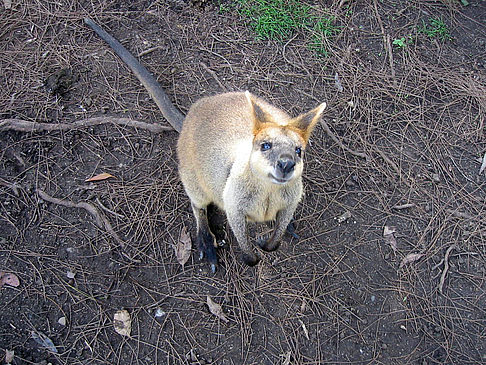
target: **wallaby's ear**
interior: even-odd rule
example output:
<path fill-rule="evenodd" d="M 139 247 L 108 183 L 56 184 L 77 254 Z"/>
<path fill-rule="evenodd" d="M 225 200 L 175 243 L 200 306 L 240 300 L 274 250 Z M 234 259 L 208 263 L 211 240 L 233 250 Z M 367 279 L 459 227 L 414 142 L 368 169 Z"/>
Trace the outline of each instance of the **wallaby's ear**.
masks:
<path fill-rule="evenodd" d="M 314 109 L 293 119 L 289 124 L 290 125 L 298 129 L 303 139 L 307 142 L 315 126 L 319 120 L 324 109 L 326 108 L 327 104 L 324 102 Z"/>
<path fill-rule="evenodd" d="M 265 112 L 255 101 L 254 98 L 249 91 L 246 91 L 245 94 L 247 100 L 250 106 L 252 114 L 253 120 L 253 134 L 256 135 L 262 129 L 263 129 L 266 123 L 271 123 L 272 119 L 270 115 Z"/>

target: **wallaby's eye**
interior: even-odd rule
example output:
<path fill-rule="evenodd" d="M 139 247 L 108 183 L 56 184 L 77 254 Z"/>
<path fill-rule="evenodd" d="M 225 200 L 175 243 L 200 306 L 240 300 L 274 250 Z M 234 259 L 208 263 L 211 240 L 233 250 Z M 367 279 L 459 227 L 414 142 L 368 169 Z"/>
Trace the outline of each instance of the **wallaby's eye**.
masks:
<path fill-rule="evenodd" d="M 261 149 L 262 151 L 266 151 L 270 149 L 271 149 L 272 145 L 270 142 L 263 142 L 261 145 Z"/>
<path fill-rule="evenodd" d="M 296 147 L 295 151 L 297 155 L 297 156 L 301 157 L 302 149 L 301 147 Z"/>

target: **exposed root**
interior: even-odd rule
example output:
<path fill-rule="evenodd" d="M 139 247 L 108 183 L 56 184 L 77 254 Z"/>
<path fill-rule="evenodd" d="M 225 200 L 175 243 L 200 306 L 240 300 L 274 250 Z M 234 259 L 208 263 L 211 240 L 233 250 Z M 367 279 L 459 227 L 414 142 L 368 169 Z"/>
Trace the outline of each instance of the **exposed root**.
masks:
<path fill-rule="evenodd" d="M 0 120 L 0 131 L 5 130 L 12 130 L 22 132 L 60 131 L 70 130 L 74 130 L 87 127 L 111 123 L 118 125 L 138 128 L 147 130 L 153 133 L 159 133 L 173 130 L 173 128 L 169 126 L 164 126 L 157 124 L 152 124 L 127 118 L 107 117 L 95 117 L 68 123 L 45 123 L 35 122 L 18 119 L 6 119 Z"/>
<path fill-rule="evenodd" d="M 443 295 L 443 288 L 446 276 L 449 269 L 449 261 L 448 263 L 449 256 L 452 250 L 457 248 L 457 245 L 453 244 L 446 251 L 444 259 L 444 269 L 443 269 L 439 283 L 438 289 L 440 294 Z"/>
<path fill-rule="evenodd" d="M 90 213 L 95 219 L 96 225 L 100 228 L 105 230 L 124 248 L 125 243 L 117 234 L 112 227 L 110 223 L 98 210 L 98 209 L 89 203 L 85 202 L 74 203 L 74 202 L 67 200 L 63 200 L 56 198 L 52 197 L 43 191 L 37 188 L 37 192 L 40 198 L 48 202 L 72 208 L 80 208 L 84 209 Z"/>

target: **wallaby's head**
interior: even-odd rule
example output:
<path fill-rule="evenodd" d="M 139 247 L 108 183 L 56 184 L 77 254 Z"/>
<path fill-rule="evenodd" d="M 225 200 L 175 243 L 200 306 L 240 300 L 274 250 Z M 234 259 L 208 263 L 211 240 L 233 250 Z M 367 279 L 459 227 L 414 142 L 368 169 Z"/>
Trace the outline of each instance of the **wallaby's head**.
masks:
<path fill-rule="evenodd" d="M 251 94 L 247 91 L 246 96 L 252 110 L 253 122 L 253 142 L 252 153 L 250 159 L 250 167 L 261 179 L 276 184 L 285 184 L 301 176 L 303 168 L 303 154 L 311 133 L 319 119 L 326 106 L 325 102 L 309 112 L 288 120 L 279 120 L 278 116 L 266 110 L 264 105 L 259 104 Z"/>

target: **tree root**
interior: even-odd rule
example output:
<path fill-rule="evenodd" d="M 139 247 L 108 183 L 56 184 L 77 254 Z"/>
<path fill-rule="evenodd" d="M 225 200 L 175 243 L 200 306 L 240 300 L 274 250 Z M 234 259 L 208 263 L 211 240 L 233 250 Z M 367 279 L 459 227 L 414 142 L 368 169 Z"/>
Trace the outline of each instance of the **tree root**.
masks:
<path fill-rule="evenodd" d="M 446 250 L 444 258 L 444 269 L 443 269 L 439 283 L 438 289 L 440 294 L 443 295 L 443 288 L 446 276 L 449 269 L 449 261 L 448 261 L 450 254 L 452 250 L 457 248 L 457 245 L 453 244 Z"/>
<path fill-rule="evenodd" d="M 59 205 L 72 208 L 81 208 L 87 210 L 95 219 L 95 223 L 100 229 L 104 229 L 108 233 L 123 247 L 125 246 L 125 242 L 121 239 L 115 231 L 106 217 L 100 213 L 98 209 L 90 203 L 84 202 L 75 203 L 71 201 L 67 200 L 63 200 L 56 198 L 52 197 L 43 191 L 37 188 L 37 192 L 40 198 L 48 202 Z"/>
<path fill-rule="evenodd" d="M 155 133 L 174 130 L 169 126 L 165 126 L 157 124 L 153 124 L 139 121 L 127 118 L 107 117 L 94 117 L 69 123 L 45 123 L 35 122 L 18 119 L 6 119 L 0 120 L 0 131 L 7 130 L 12 130 L 22 132 L 60 131 L 70 130 L 74 130 L 87 127 L 111 123 L 112 124 L 143 129 Z"/>

